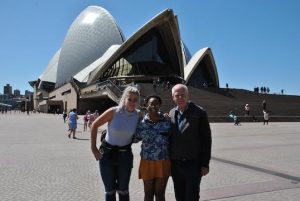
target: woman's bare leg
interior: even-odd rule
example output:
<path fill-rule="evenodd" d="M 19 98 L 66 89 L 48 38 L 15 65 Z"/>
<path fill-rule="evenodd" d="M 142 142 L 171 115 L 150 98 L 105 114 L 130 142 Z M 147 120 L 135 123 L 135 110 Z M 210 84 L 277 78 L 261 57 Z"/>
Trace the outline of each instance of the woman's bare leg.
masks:
<path fill-rule="evenodd" d="M 156 178 L 154 182 L 155 190 L 155 195 L 156 201 L 165 201 L 165 192 L 168 181 L 168 177 L 164 177 L 166 178 Z"/>
<path fill-rule="evenodd" d="M 143 180 L 144 184 L 144 195 L 145 193 L 144 201 L 153 201 L 154 199 L 155 188 L 154 183 L 154 179 L 150 179 L 152 180 Z"/>

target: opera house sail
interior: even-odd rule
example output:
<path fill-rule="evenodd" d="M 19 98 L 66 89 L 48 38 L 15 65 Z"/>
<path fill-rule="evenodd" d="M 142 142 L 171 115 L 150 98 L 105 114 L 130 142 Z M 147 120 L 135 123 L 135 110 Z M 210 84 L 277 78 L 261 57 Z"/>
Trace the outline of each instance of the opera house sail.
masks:
<path fill-rule="evenodd" d="M 101 104 L 103 108 L 117 103 L 120 95 L 125 86 L 132 83 L 139 84 L 143 94 L 144 89 L 146 94 L 151 92 L 152 83 L 158 82 L 174 84 L 179 83 L 185 83 L 189 86 L 199 88 L 204 86 L 211 87 L 219 87 L 219 80 L 216 65 L 211 48 L 202 48 L 192 56 L 187 47 L 182 40 L 180 36 L 180 30 L 178 20 L 172 9 L 167 9 L 156 15 L 137 30 L 132 36 L 125 40 L 121 30 L 113 17 L 108 11 L 101 7 L 97 6 L 90 6 L 81 12 L 71 25 L 66 35 L 62 45 L 54 55 L 50 61 L 47 67 L 38 79 L 30 82 L 34 89 L 35 104 L 34 105 L 35 109 L 45 112 L 49 112 L 56 109 L 68 111 L 75 107 L 80 111 L 96 108 Z"/>
<path fill-rule="evenodd" d="M 57 70 L 57 85 L 60 85 L 68 81 L 77 73 L 85 67 L 89 65 L 104 54 L 104 53 L 111 45 L 120 44 L 124 43 L 124 38 L 119 28 L 111 14 L 103 8 L 95 6 L 91 6 L 82 11 L 72 24 L 67 33 L 64 41 L 62 46 Z"/>

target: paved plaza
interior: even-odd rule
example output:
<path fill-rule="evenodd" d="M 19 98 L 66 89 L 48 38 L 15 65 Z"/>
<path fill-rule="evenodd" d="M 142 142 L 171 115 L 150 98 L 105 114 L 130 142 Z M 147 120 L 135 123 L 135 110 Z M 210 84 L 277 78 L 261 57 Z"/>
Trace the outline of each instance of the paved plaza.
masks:
<path fill-rule="evenodd" d="M 68 139 L 67 134 L 67 125 L 63 123 L 62 116 L 46 114 L 0 114 L 0 201 L 88 201 L 103 200 L 104 191 L 99 172 L 98 164 L 94 159 L 90 149 L 90 136 L 88 132 L 83 132 L 82 117 L 79 121 L 77 139 Z M 267 127 L 259 123 L 242 123 L 242 126 L 235 126 L 231 123 L 219 123 L 211 124 L 213 139 L 212 157 L 210 174 L 202 179 L 201 190 L 201 200 L 234 201 L 300 201 L 300 123 L 271 123 Z M 143 201 L 143 186 L 142 181 L 138 179 L 138 169 L 140 144 L 134 144 L 133 148 L 135 157 L 130 186 L 131 201 Z M 168 184 L 166 195 L 168 201 L 175 201 L 171 178 Z"/>

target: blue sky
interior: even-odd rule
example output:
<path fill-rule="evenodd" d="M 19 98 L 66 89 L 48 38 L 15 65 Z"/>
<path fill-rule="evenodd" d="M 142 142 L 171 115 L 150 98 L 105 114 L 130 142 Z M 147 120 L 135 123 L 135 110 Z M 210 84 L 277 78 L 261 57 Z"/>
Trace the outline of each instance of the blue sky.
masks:
<path fill-rule="evenodd" d="M 221 87 L 225 87 L 225 83 L 229 83 L 229 87 L 236 88 L 252 89 L 256 86 L 266 86 L 270 88 L 272 93 L 277 93 L 283 88 L 287 94 L 295 94 L 300 95 L 300 7 L 300 1 L 294 0 L 253 0 L 249 1 L 243 0 L 180 0 L 107 0 L 103 1 L 81 0 L 25 0 L 1 0 L 0 15 L 1 30 L 0 45 L 0 93 L 3 93 L 3 86 L 9 82 L 15 89 L 20 89 L 23 94 L 25 89 L 32 90 L 27 81 L 37 79 L 46 67 L 54 54 L 62 45 L 65 36 L 73 20 L 89 5 L 96 5 L 104 7 L 113 15 L 127 39 L 139 28 L 158 13 L 167 8 L 171 8 L 178 16 L 181 36 L 192 54 L 204 47 L 212 48 L 218 70 Z"/>

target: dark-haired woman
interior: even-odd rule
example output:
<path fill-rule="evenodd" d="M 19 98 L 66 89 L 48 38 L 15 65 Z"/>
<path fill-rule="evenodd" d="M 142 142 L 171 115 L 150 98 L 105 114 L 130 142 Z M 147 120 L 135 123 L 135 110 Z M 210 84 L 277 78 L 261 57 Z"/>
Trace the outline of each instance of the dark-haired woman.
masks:
<path fill-rule="evenodd" d="M 162 103 L 160 96 L 153 95 L 146 98 L 145 102 L 145 106 L 147 110 L 147 113 L 144 117 L 139 123 L 137 129 L 135 137 L 135 141 L 142 141 L 141 150 L 141 158 L 139 170 L 139 178 L 143 179 L 145 196 L 144 201 L 153 201 L 155 196 L 155 201 L 165 201 L 165 191 L 170 174 L 169 145 L 170 125 L 170 121 L 163 116 L 160 112 L 160 107 Z"/>

